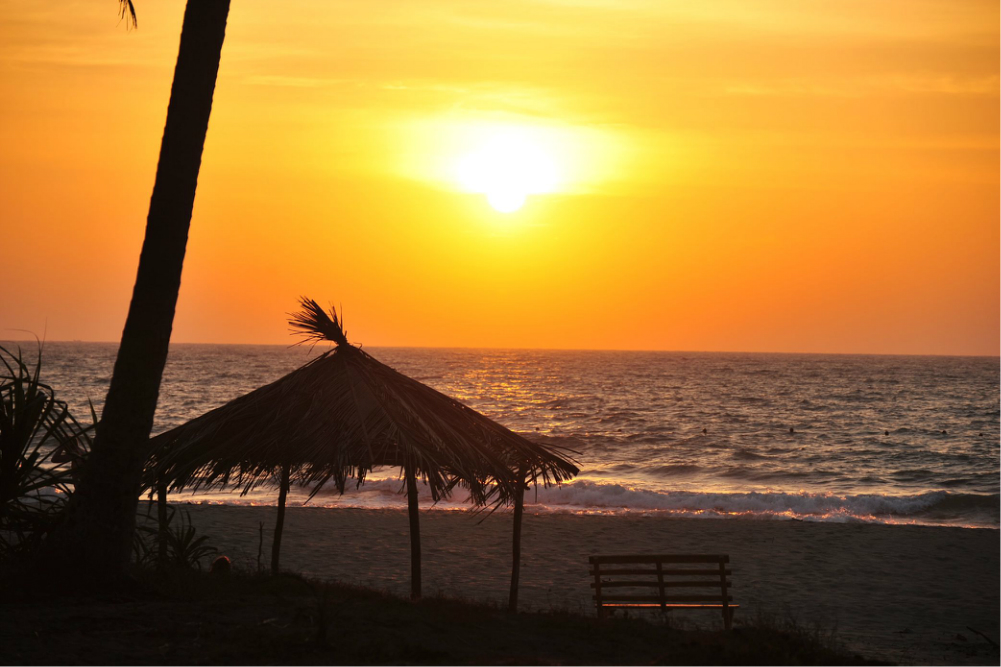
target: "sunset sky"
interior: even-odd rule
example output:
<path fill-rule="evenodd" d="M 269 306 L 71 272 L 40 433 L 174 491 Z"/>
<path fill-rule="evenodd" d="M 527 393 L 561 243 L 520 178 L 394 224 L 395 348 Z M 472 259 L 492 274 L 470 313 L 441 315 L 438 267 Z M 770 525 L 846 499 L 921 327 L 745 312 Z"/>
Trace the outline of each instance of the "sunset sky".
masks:
<path fill-rule="evenodd" d="M 382 3 L 233 0 L 197 193 L 173 338 L 174 342 L 290 343 L 286 321 L 301 295 L 343 306 L 349 338 L 366 345 L 952 354 L 999 354 L 999 12 L 997 0 L 760 2 L 402 0 Z M 137 0 L 138 30 L 118 19 L 116 1 L 0 2 L 0 239 L 6 271 L 0 297 L 0 339 L 25 337 L 24 329 L 53 340 L 118 341 L 134 281 L 168 100 L 185 3 Z"/>

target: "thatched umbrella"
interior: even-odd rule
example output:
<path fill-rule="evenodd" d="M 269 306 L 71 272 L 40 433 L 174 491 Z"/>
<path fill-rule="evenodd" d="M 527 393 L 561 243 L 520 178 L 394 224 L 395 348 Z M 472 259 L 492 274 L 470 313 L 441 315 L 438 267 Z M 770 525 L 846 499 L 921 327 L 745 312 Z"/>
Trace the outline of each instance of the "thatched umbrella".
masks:
<path fill-rule="evenodd" d="M 342 493 L 347 478 L 353 475 L 361 485 L 367 472 L 382 466 L 402 466 L 406 482 L 411 533 L 412 597 L 420 597 L 420 542 L 417 490 L 417 478 L 425 480 L 435 501 L 449 496 L 456 484 L 466 487 L 474 504 L 515 502 L 518 523 L 526 477 L 547 485 L 569 480 L 579 469 L 555 448 L 535 444 L 451 398 L 384 365 L 359 348 L 349 344 L 335 310 L 328 316 L 315 301 L 302 299 L 303 310 L 294 315 L 290 325 L 309 342 L 334 342 L 336 347 L 280 379 L 152 439 L 151 470 L 155 478 L 176 489 L 190 486 L 240 484 L 246 491 L 280 470 L 279 512 L 272 566 L 277 569 L 284 501 L 292 479 L 316 489 L 331 479 Z"/>

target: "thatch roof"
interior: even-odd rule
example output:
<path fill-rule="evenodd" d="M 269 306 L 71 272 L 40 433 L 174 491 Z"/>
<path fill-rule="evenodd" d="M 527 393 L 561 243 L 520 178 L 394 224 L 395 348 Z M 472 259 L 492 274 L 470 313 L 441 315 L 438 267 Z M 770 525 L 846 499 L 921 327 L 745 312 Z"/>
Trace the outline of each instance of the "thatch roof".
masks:
<path fill-rule="evenodd" d="M 435 500 L 446 497 L 456 484 L 467 486 L 474 503 L 505 500 L 515 494 L 518 469 L 526 471 L 529 480 L 546 484 L 562 482 L 578 474 L 578 468 L 556 448 L 539 445 L 513 432 L 455 400 L 386 366 L 358 347 L 349 344 L 335 310 L 328 316 L 314 301 L 302 299 L 302 311 L 294 315 L 290 324 L 309 341 L 333 341 L 336 347 L 289 374 L 151 440 L 151 471 L 172 487 L 237 484 L 246 490 L 266 481 L 268 475 L 282 466 L 291 466 L 295 480 L 315 488 L 331 479 L 342 492 L 347 478 L 353 475 L 360 481 L 374 467 L 412 465 L 417 475 L 425 479 Z"/>

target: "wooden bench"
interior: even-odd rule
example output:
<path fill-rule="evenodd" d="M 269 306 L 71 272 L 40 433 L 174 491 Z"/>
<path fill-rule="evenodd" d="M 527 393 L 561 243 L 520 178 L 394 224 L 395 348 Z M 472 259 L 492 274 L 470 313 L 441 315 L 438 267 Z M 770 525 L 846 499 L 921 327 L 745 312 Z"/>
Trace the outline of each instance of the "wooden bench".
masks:
<path fill-rule="evenodd" d="M 732 603 L 732 596 L 728 593 L 731 583 L 728 578 L 731 574 L 728 555 L 686 554 L 659 555 L 590 556 L 589 560 L 594 581 L 591 585 L 599 619 L 603 618 L 609 609 L 622 608 L 645 608 L 666 611 L 677 609 L 713 609 L 721 611 L 726 630 L 731 630 L 733 611 L 740 606 Z"/>

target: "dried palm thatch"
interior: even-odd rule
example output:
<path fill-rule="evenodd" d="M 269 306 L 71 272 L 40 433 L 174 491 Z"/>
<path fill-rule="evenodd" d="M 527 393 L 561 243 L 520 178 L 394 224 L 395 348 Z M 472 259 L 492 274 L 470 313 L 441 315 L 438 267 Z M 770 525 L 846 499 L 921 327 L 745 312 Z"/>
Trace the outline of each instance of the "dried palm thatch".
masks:
<path fill-rule="evenodd" d="M 338 346 L 278 380 L 238 398 L 152 440 L 151 463 L 158 477 L 167 481 L 172 488 L 239 485 L 246 491 L 268 481 L 268 475 L 288 465 L 299 484 L 314 486 L 332 479 L 341 491 L 349 475 L 362 480 L 368 471 L 379 466 L 412 466 L 417 476 L 425 480 L 435 501 L 447 497 L 457 482 L 467 487 L 475 504 L 514 497 L 518 467 L 526 469 L 529 481 L 550 484 L 569 480 L 579 469 L 555 448 L 535 444 L 457 401 L 385 365 L 348 342 L 335 312 L 328 316 L 315 302 L 303 299 L 303 310 L 292 317 L 291 325 L 311 341 L 330 340 Z"/>
<path fill-rule="evenodd" d="M 533 443 L 457 401 L 390 368 L 348 342 L 336 310 L 328 314 L 313 300 L 301 299 L 302 310 L 292 316 L 291 327 L 308 342 L 332 341 L 336 347 L 282 378 L 234 400 L 151 440 L 150 484 L 157 480 L 173 488 L 238 485 L 247 491 L 274 478 L 274 472 L 314 490 L 331 479 L 342 493 L 347 479 L 353 475 L 361 485 L 368 471 L 381 466 L 401 466 L 405 471 L 411 503 L 416 508 L 416 478 L 424 479 L 435 501 L 449 496 L 456 484 L 467 488 L 474 504 L 500 503 L 519 498 L 527 481 L 556 484 L 574 477 L 579 471 L 562 450 Z"/>

